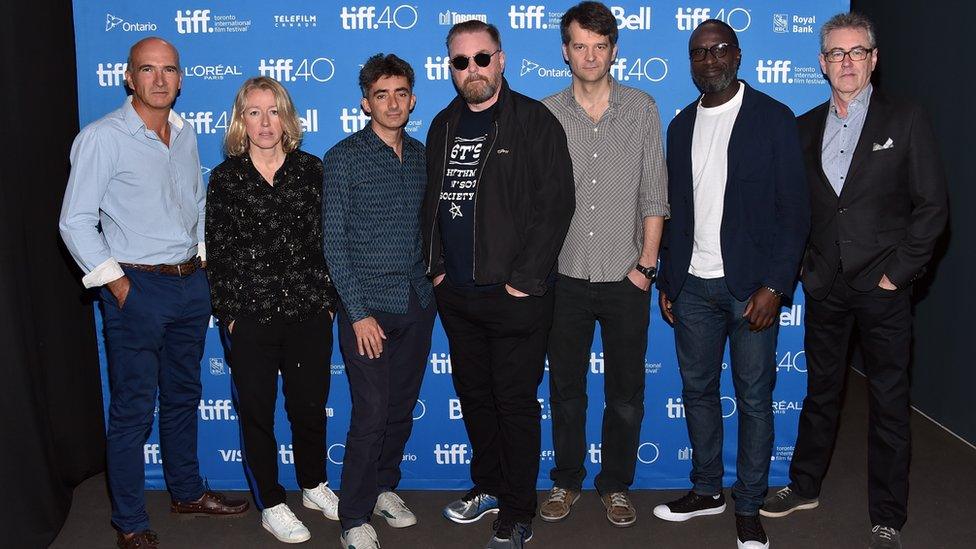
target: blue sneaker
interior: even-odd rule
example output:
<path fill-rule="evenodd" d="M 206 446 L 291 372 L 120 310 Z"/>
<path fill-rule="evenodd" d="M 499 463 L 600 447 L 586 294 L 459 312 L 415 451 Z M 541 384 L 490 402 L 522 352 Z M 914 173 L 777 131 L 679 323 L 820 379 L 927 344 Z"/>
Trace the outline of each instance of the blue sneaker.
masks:
<path fill-rule="evenodd" d="M 471 490 L 463 497 L 448 504 L 443 510 L 443 516 L 449 520 L 461 524 L 467 524 L 477 521 L 489 513 L 498 513 L 498 501 L 495 496 Z"/>
<path fill-rule="evenodd" d="M 525 543 L 531 540 L 533 534 L 532 530 L 531 523 L 501 521 L 500 519 L 493 523 L 494 534 L 492 538 L 486 546 L 486 549 L 522 549 Z"/>

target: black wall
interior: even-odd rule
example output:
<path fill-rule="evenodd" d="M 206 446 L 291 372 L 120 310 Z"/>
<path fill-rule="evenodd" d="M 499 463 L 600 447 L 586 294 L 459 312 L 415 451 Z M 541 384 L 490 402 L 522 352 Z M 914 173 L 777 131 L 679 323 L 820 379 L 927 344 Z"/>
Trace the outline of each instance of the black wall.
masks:
<path fill-rule="evenodd" d="M 976 57 L 973 53 L 975 3 L 963 0 L 926 3 L 883 0 L 853 0 L 852 9 L 870 17 L 876 24 L 879 58 L 874 83 L 889 94 L 913 99 L 925 107 L 931 118 L 941 149 L 949 186 L 950 222 L 928 276 L 917 284 L 912 399 L 918 409 L 972 443 L 976 443 L 976 297 L 976 214 L 971 210 L 976 201 L 976 116 L 972 95 Z"/>

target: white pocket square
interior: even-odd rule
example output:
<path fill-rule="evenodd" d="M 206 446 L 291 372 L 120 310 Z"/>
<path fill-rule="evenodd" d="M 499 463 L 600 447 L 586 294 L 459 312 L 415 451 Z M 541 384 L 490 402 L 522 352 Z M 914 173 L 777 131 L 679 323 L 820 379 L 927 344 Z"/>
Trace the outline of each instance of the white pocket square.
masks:
<path fill-rule="evenodd" d="M 882 146 L 874 142 L 872 150 L 873 151 L 883 150 L 893 148 L 893 140 L 889 137 L 886 142 Z"/>

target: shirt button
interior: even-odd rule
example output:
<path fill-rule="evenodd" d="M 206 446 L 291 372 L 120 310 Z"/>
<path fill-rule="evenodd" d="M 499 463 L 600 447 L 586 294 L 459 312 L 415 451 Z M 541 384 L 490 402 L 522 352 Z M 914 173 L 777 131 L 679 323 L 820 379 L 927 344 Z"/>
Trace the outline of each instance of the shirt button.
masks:
<path fill-rule="evenodd" d="M 597 126 L 596 128 L 595 126 L 593 129 L 594 132 L 597 132 L 598 130 Z"/>
<path fill-rule="evenodd" d="M 593 155 L 594 158 L 597 158 L 598 156 L 597 152 L 596 154 L 595 152 Z"/>
<path fill-rule="evenodd" d="M 595 205 L 591 205 L 591 210 L 594 210 L 595 209 Z"/>
<path fill-rule="evenodd" d="M 594 179 L 590 182 L 593 184 L 595 184 L 597 182 L 596 179 Z"/>
<path fill-rule="evenodd" d="M 593 232 L 589 232 L 589 236 L 590 236 L 592 237 L 594 233 Z"/>

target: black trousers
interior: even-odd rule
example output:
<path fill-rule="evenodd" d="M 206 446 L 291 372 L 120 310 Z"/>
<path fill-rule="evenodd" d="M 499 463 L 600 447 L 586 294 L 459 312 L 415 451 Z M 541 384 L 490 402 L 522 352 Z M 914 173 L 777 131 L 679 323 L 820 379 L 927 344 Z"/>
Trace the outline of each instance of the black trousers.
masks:
<path fill-rule="evenodd" d="M 551 290 L 543 296 L 511 297 L 502 286 L 486 290 L 465 290 L 453 287 L 446 278 L 435 289 L 441 319 L 449 341 L 454 386 L 460 401 L 465 425 L 474 453 L 471 463 L 471 474 L 475 490 L 499 497 L 499 519 L 528 523 L 534 516 L 537 503 L 536 486 L 539 468 L 541 437 L 541 416 L 537 395 L 544 369 L 547 339 L 552 320 L 553 294 Z"/>
<path fill-rule="evenodd" d="M 383 351 L 379 357 L 372 359 L 365 355 L 359 355 L 355 333 L 346 313 L 341 310 L 339 316 L 339 341 L 348 378 L 352 402 L 352 414 L 344 453 L 339 513 L 342 530 L 346 530 L 369 522 L 379 493 L 395 489 L 401 477 L 400 467 L 404 449 L 413 427 L 413 413 L 421 386 L 431 345 L 431 336 L 436 308 L 434 302 L 422 307 L 415 293 L 411 290 L 407 314 L 374 312 L 373 316 L 384 331 Z"/>
<path fill-rule="evenodd" d="M 600 322 L 604 353 L 604 403 L 601 442 L 601 469 L 595 480 L 596 489 L 602 494 L 629 490 L 634 478 L 641 425 L 644 413 L 645 359 L 649 318 L 649 293 L 638 288 L 626 278 L 622 281 L 596 283 L 560 275 L 555 288 L 555 313 L 548 346 L 550 397 L 555 464 L 549 474 L 555 486 L 579 491 L 585 476 L 587 395 L 586 388 L 595 323 Z"/>
<path fill-rule="evenodd" d="M 285 406 L 291 427 L 294 462 L 298 484 L 302 488 L 314 488 L 326 480 L 325 459 L 326 402 L 330 384 L 330 363 L 332 343 L 331 317 L 326 308 L 304 322 L 290 323 L 274 316 L 270 324 L 260 324 L 248 318 L 237 318 L 230 339 L 230 360 L 235 403 L 241 432 L 244 470 L 257 508 L 261 510 L 286 502 L 285 490 L 278 482 L 279 449 L 274 434 L 274 424 L 279 370 L 281 375 Z"/>
<path fill-rule="evenodd" d="M 798 435 L 790 470 L 791 486 L 796 493 L 805 498 L 818 498 L 836 438 L 851 332 L 857 326 L 869 388 L 868 456 L 869 486 L 869 512 L 872 523 L 901 529 L 907 518 L 908 481 L 910 455 L 909 400 L 909 367 L 912 317 L 909 287 L 892 292 L 878 288 L 866 293 L 853 291 L 839 275 L 827 296 L 818 302 L 807 295 L 805 345 L 807 364 L 808 387 L 799 421 Z"/>

